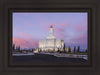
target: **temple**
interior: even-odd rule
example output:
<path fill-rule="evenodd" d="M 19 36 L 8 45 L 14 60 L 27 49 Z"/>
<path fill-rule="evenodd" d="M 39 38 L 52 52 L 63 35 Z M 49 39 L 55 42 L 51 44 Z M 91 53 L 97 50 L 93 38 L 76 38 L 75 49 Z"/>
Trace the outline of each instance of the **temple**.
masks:
<path fill-rule="evenodd" d="M 50 51 L 48 52 L 53 51 L 58 51 L 59 48 L 60 50 L 63 49 L 64 43 L 64 41 L 60 39 L 56 39 L 55 35 L 54 34 L 53 26 L 51 24 L 50 28 L 50 32 L 48 36 L 47 35 L 46 39 L 42 40 L 39 40 L 39 49 L 42 51 L 48 51 L 46 52 Z"/>

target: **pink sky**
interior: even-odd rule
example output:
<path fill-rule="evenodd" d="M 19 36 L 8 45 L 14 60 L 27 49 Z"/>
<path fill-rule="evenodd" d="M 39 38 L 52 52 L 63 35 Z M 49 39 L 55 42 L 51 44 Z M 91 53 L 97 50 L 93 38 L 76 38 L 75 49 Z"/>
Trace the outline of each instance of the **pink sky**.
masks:
<path fill-rule="evenodd" d="M 13 42 L 16 46 L 20 46 L 22 48 L 33 48 L 38 47 L 38 44 L 39 40 L 43 39 L 47 39 L 46 38 L 49 33 L 49 28 L 52 23 L 54 29 L 54 33 L 57 39 L 63 39 L 65 44 L 66 44 L 66 47 L 71 46 L 73 48 L 75 46 L 80 46 L 82 48 L 87 48 L 87 13 L 85 12 L 78 13 L 78 12 L 76 13 L 13 13 Z"/>

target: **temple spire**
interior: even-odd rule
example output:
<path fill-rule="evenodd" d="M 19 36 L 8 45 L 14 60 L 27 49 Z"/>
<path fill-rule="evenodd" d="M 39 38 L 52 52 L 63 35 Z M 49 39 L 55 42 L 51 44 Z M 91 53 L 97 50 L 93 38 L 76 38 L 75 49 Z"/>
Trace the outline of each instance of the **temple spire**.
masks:
<path fill-rule="evenodd" d="M 50 29 L 50 34 L 54 35 L 53 34 L 53 26 L 51 24 Z"/>
<path fill-rule="evenodd" d="M 57 38 L 54 36 L 53 26 L 51 24 L 50 28 L 50 32 L 48 36 L 46 37 L 49 39 Z"/>

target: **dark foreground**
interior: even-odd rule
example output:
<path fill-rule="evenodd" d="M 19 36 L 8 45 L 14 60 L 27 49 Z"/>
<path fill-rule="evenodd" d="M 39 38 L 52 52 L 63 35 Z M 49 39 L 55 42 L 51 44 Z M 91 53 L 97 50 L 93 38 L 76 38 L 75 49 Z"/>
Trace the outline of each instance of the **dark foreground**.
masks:
<path fill-rule="evenodd" d="M 55 62 L 68 63 L 74 63 L 87 62 L 87 60 L 80 58 L 72 58 L 60 57 L 56 57 L 52 55 L 38 54 L 34 54 L 36 55 L 26 56 L 13 56 L 13 62 L 50 62 L 48 63 L 52 62 L 50 63 Z"/>

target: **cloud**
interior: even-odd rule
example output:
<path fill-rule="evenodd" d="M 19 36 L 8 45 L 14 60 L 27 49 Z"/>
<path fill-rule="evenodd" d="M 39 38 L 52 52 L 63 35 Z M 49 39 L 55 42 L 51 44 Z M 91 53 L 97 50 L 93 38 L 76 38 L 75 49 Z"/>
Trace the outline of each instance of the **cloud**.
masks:
<path fill-rule="evenodd" d="M 81 34 L 70 39 L 70 43 L 76 45 L 87 44 L 87 33 L 82 33 L 84 34 Z"/>
<path fill-rule="evenodd" d="M 60 27 L 65 27 L 69 25 L 68 23 L 57 23 L 53 25 Z"/>
<path fill-rule="evenodd" d="M 73 26 L 74 30 L 78 32 L 83 32 L 87 30 L 87 21 L 83 21 L 78 23 L 74 25 Z"/>
<path fill-rule="evenodd" d="M 64 32 L 64 29 L 60 28 L 54 28 L 54 30 L 60 32 Z"/>
<path fill-rule="evenodd" d="M 33 27 L 33 25 L 31 24 L 26 24 L 25 26 L 29 27 Z"/>
<path fill-rule="evenodd" d="M 65 39 L 67 37 L 66 34 L 59 32 L 60 33 L 56 32 L 55 31 L 55 35 L 57 39 Z"/>
<path fill-rule="evenodd" d="M 21 32 L 17 34 L 21 37 L 29 38 L 32 37 L 28 34 L 22 33 L 24 32 Z"/>
<path fill-rule="evenodd" d="M 25 38 L 13 37 L 13 44 L 17 45 L 15 46 L 20 46 L 22 48 L 31 48 L 38 47 L 38 39 L 33 39 Z"/>
<path fill-rule="evenodd" d="M 70 24 L 66 23 L 50 23 L 46 22 L 41 24 L 41 28 L 46 29 L 44 30 L 48 30 L 52 24 L 53 28 L 59 27 L 60 28 L 64 28 Z"/>
<path fill-rule="evenodd" d="M 75 31 L 82 32 L 87 30 L 87 25 L 80 25 L 82 24 L 78 25 L 79 26 L 75 27 Z"/>

